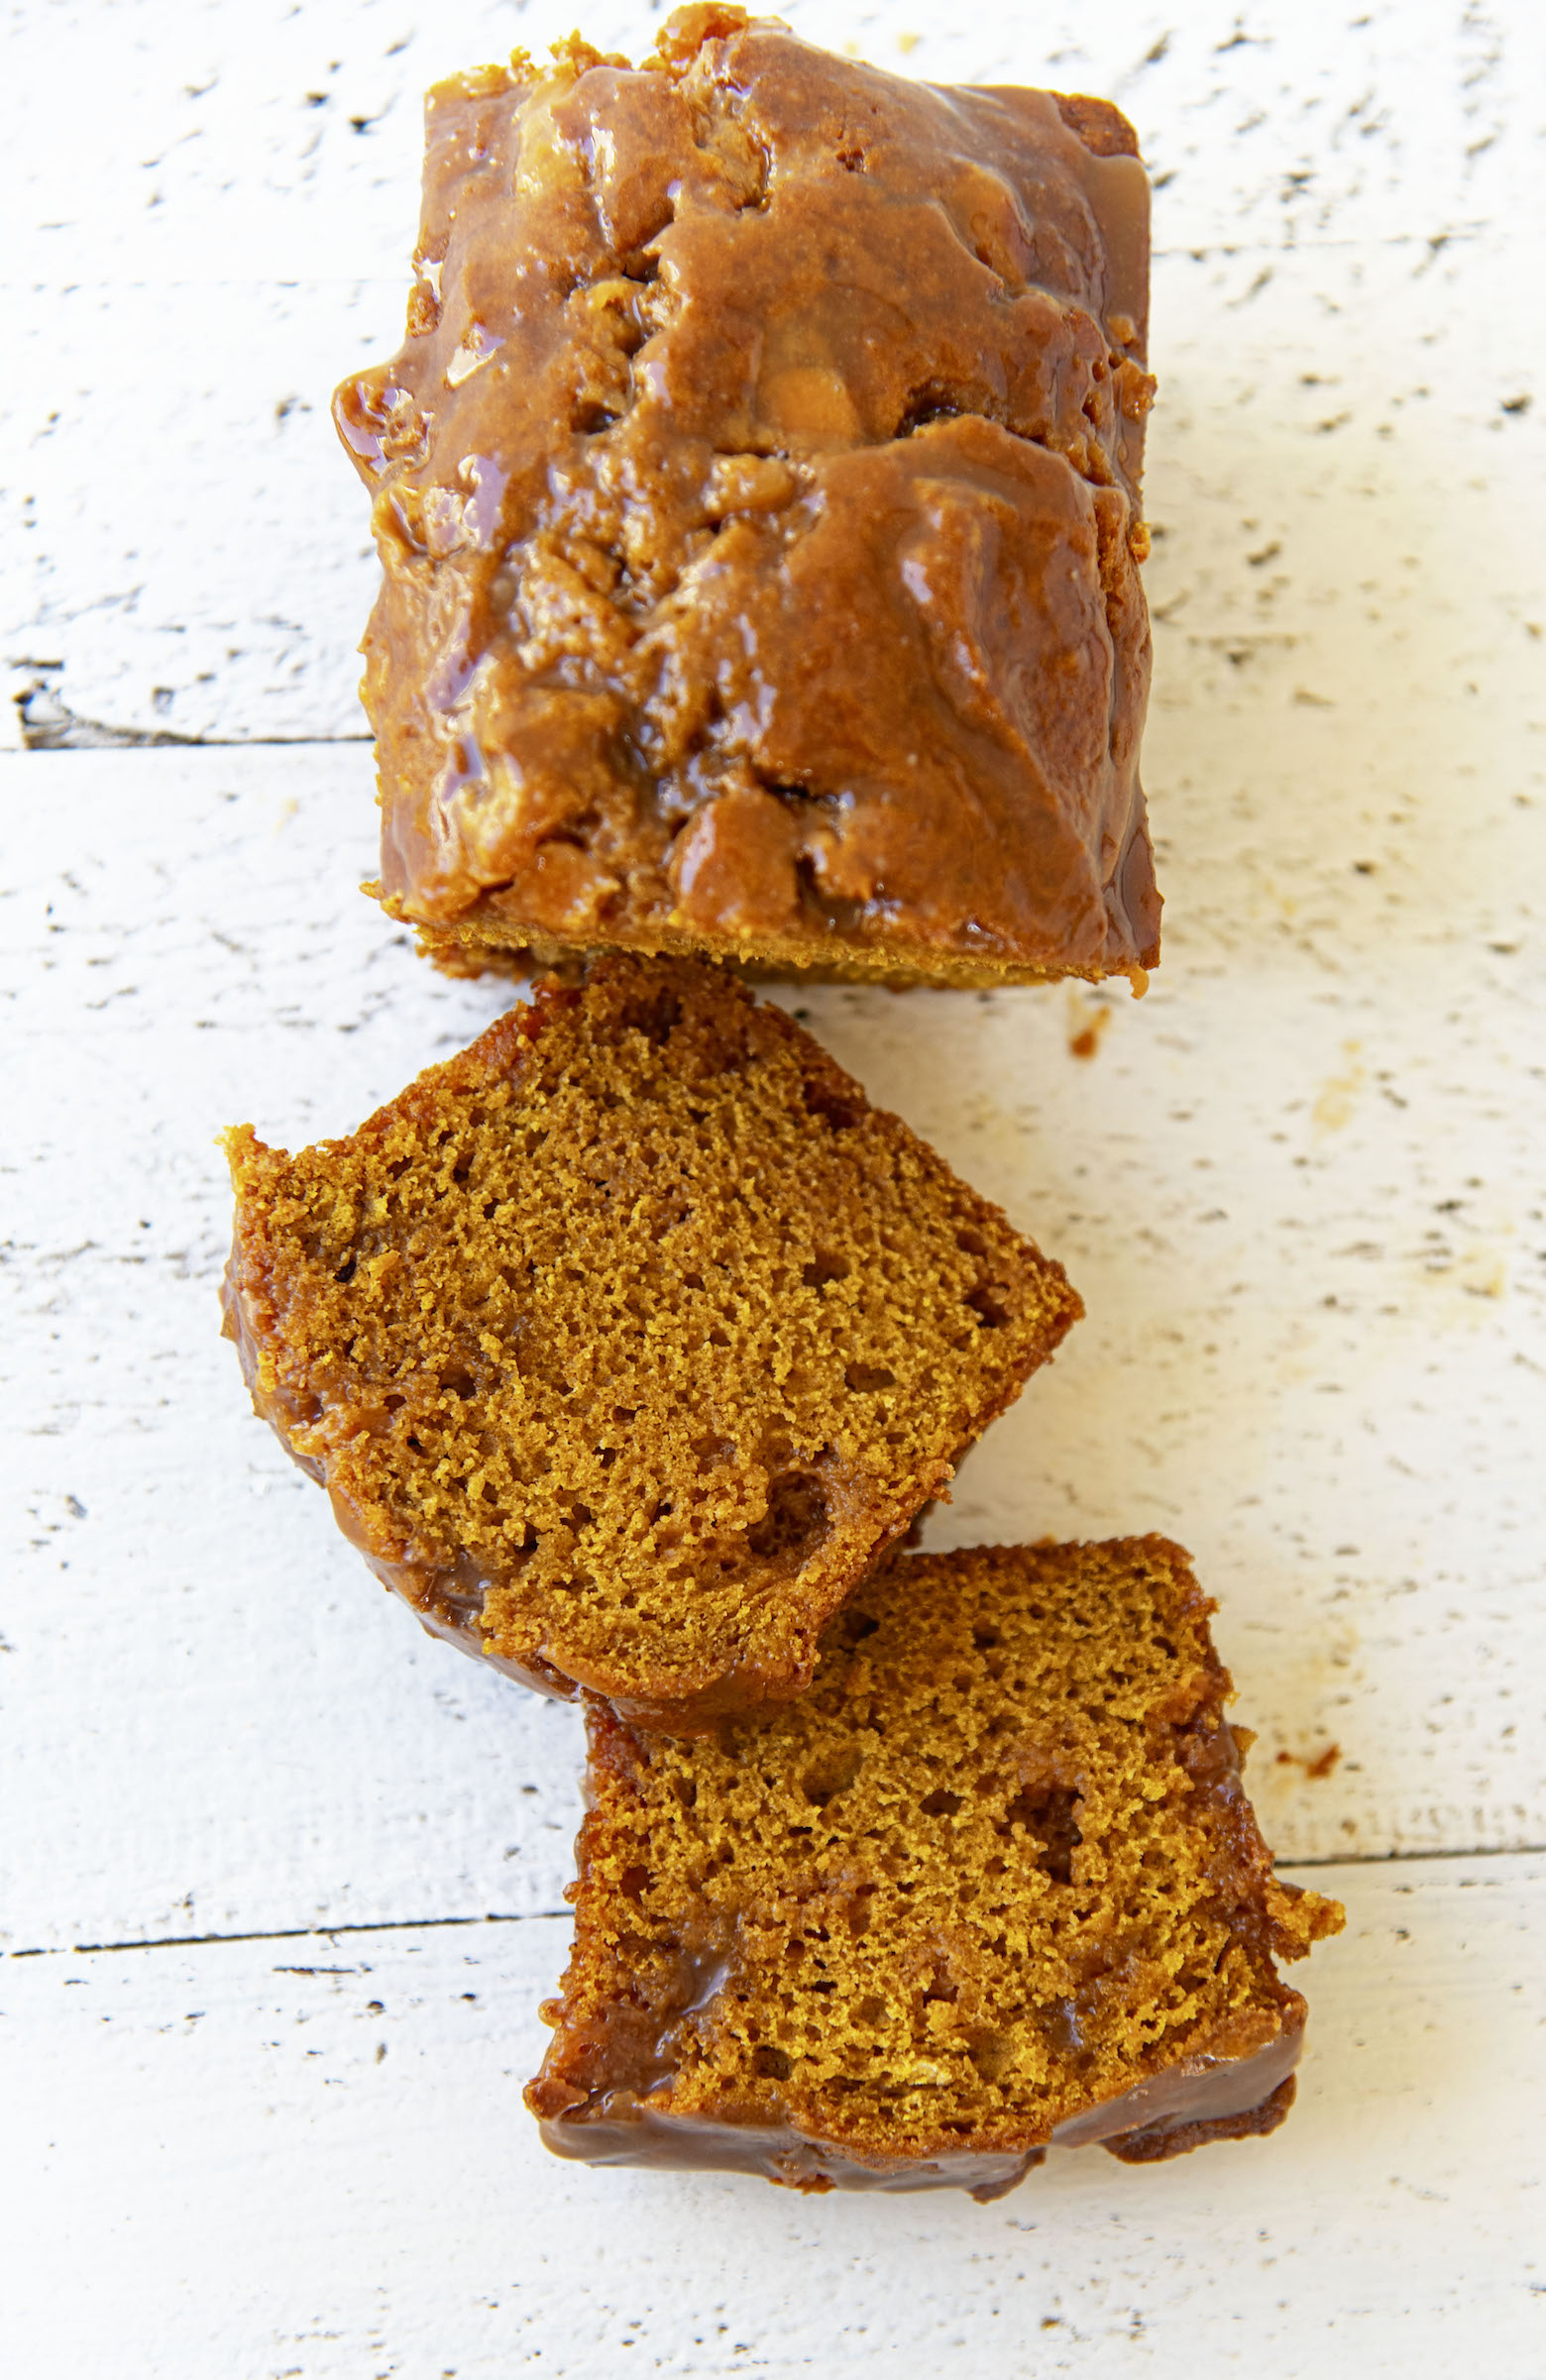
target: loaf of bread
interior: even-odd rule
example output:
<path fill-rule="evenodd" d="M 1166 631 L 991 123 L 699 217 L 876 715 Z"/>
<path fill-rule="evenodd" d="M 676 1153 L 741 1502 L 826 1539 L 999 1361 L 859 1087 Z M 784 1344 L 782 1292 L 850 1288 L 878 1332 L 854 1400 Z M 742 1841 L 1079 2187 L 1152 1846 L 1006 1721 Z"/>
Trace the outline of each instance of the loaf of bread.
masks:
<path fill-rule="evenodd" d="M 523 56 L 432 90 L 417 276 L 400 354 L 340 387 L 335 418 L 372 493 L 385 582 L 366 637 L 365 701 L 379 739 L 383 901 L 455 970 L 604 948 L 699 952 L 761 969 L 958 983 L 1142 973 L 1158 958 L 1159 909 L 1138 762 L 1150 668 L 1140 478 L 1147 405 L 1148 184 L 1130 126 L 1106 103 L 1028 90 L 932 88 L 818 50 L 733 6 L 681 9 L 640 70 L 572 40 L 540 70 Z"/>

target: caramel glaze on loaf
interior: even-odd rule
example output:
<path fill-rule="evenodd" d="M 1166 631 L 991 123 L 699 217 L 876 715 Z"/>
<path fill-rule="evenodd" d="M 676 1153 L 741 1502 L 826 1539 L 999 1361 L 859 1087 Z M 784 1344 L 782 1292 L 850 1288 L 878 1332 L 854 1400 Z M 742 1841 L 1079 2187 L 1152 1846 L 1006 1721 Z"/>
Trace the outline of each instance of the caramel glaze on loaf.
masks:
<path fill-rule="evenodd" d="M 238 1206 L 225 1311 L 258 1409 L 330 1496 L 342 1529 L 432 1629 L 549 1692 L 595 1687 L 647 1723 L 688 1728 L 805 1687 L 825 1621 L 950 1474 L 955 1459 L 1050 1353 L 1081 1308 L 1065 1277 L 780 1012 L 702 962 L 602 959 L 582 992 L 549 983 L 451 1062 L 432 1068 L 351 1136 L 290 1155 L 242 1129 L 227 1136 Z"/>
<path fill-rule="evenodd" d="M 1097 2143 L 1139 2162 L 1275 2128 L 1291 2105 L 1305 2002 L 1277 1979 L 1273 1957 L 1296 1959 L 1344 1921 L 1337 1904 L 1277 1881 L 1239 1778 L 1239 1742 L 1222 1715 L 1232 1685 L 1210 1643 L 1205 1600 L 1179 1548 L 1154 1539 L 906 1558 L 867 1582 L 828 1629 L 812 1692 L 798 1705 L 691 1745 L 644 1738 L 601 1703 L 591 1703 L 590 1810 L 580 1833 L 575 1943 L 561 1998 L 543 2010 L 556 2035 L 528 2101 L 557 2152 L 598 2162 L 738 2167 L 802 2189 L 966 2187 L 985 2199 L 1011 2187 L 1055 2144 Z"/>
<path fill-rule="evenodd" d="M 641 70 L 571 41 L 543 70 L 521 55 L 429 93 L 423 217 L 404 348 L 339 388 L 335 418 L 368 486 L 385 580 L 366 639 L 364 697 L 379 738 L 385 902 L 453 969 L 602 946 L 700 951 L 759 968 L 962 983 L 1141 972 L 1158 959 L 1159 906 L 1138 768 L 1150 668 L 1140 479 L 1147 406 L 1148 184 L 1127 120 L 1104 103 L 1026 90 L 929 87 L 812 49 L 775 23 L 713 4 L 680 10 Z"/>

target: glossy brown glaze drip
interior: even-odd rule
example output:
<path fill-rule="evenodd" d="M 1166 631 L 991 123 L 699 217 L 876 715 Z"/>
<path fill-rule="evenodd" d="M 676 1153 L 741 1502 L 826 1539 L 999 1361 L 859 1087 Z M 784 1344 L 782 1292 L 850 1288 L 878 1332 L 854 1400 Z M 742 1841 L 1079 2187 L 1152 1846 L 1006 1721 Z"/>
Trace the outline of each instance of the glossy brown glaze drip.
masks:
<path fill-rule="evenodd" d="M 484 1662 L 518 1682 L 553 1699 L 572 1700 L 580 1690 L 578 1682 L 535 1657 L 523 1662 L 493 1651 L 480 1624 L 492 1580 L 464 1557 L 451 1566 L 391 1559 L 380 1546 L 353 1502 L 327 1476 L 324 1462 L 295 1449 L 291 1433 L 316 1419 L 316 1399 L 300 1401 L 264 1376 L 260 1351 L 236 1281 L 237 1261 L 229 1258 L 221 1285 L 222 1337 L 234 1344 L 256 1415 L 270 1426 L 292 1460 L 311 1480 L 327 1489 L 333 1515 L 342 1535 L 362 1554 L 373 1575 L 411 1606 L 427 1633 Z"/>
<path fill-rule="evenodd" d="M 742 2125 L 683 2117 L 650 2109 L 636 2094 L 611 2093 L 598 2110 L 541 2121 L 543 2142 L 556 2155 L 593 2164 L 740 2171 L 811 2193 L 833 2189 L 896 2192 L 958 2187 L 983 2204 L 1004 2196 L 1045 2161 L 1049 2148 L 1099 2145 L 1124 2162 L 1159 2162 L 1216 2141 L 1269 2134 L 1284 2120 L 1293 2104 L 1295 2069 L 1303 2046 L 1303 2001 L 1292 1994 L 1279 2035 L 1246 2056 L 1198 2056 L 1052 2129 L 1047 2139 L 1020 2149 L 949 2153 L 922 2159 L 861 2160 L 834 2144 L 785 2126 Z"/>
<path fill-rule="evenodd" d="M 404 349 L 339 389 L 335 417 L 374 499 L 385 583 L 366 638 L 365 698 L 377 731 L 384 811 L 382 894 L 442 954 L 599 946 L 700 950 L 757 965 L 953 981 L 1140 971 L 1157 958 L 1159 910 L 1137 765 L 1150 664 L 1139 497 L 1147 377 L 1148 184 L 1126 119 L 1100 102 L 914 84 L 822 53 L 732 7 L 682 10 L 641 71 L 572 44 L 545 72 L 522 60 L 439 86 L 428 98 L 424 211 Z"/>

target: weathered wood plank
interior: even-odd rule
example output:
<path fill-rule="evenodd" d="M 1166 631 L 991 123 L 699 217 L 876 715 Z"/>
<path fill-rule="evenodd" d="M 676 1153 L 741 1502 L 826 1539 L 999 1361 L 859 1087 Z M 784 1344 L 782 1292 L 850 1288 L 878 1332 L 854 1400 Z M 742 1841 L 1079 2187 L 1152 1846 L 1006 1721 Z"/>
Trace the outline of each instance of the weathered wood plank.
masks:
<path fill-rule="evenodd" d="M 350 889 L 373 865 L 368 749 L 303 741 L 286 751 L 33 753 L 0 763 L 0 973 L 7 1092 L 0 1281 L 0 1781 L 5 1874 L 1 1965 L 0 2362 L 23 2373 L 418 2374 L 671 2369 L 1345 2373 L 1541 2372 L 1538 2123 L 1546 1868 L 1521 1856 L 1316 1869 L 1353 1922 L 1314 1962 L 1312 2061 L 1284 2135 L 1154 2173 L 1068 2158 L 1005 2204 L 798 2202 L 748 2184 L 590 2175 L 545 2159 L 517 2103 L 562 1955 L 579 1724 L 431 1644 L 376 1589 L 245 1405 L 212 1310 L 229 1210 L 213 1130 L 243 1115 L 291 1141 L 344 1128 L 502 1006 L 502 990 L 441 984 Z M 968 1001 L 814 993 L 800 1004 L 845 1061 L 1069 1263 L 1091 1318 L 965 1471 L 933 1541 L 1164 1527 L 1195 1547 L 1258 1745 L 1252 1783 L 1270 1834 L 1292 1856 L 1516 1847 L 1546 1840 L 1540 1459 L 1546 1403 L 1542 913 L 1546 484 L 1535 322 L 1546 11 L 1436 0 L 1038 8 L 784 0 L 798 29 L 938 79 L 1032 79 L 1112 92 L 1136 117 L 1157 178 L 1156 704 L 1147 759 L 1168 893 L 1166 964 L 1145 1005 L 1057 992 Z M 439 71 L 569 30 L 573 0 L 447 0 L 421 16 L 349 1 L 58 4 L 0 28 L 8 358 L 0 517 L 0 743 L 62 735 L 357 736 L 354 646 L 373 588 L 363 500 L 325 418 L 333 381 L 397 339 L 416 205 L 419 90 Z M 637 52 L 646 13 L 595 0 L 586 30 Z M 185 1938 L 327 1925 L 393 1928 L 274 1942 Z M 166 1937 L 172 1947 L 77 1957 L 68 1946 Z"/>
<path fill-rule="evenodd" d="M 1190 2374 L 1210 2380 L 1247 2370 L 1364 2380 L 1464 2369 L 1528 2380 L 1541 2372 L 1543 2264 L 1540 2226 L 1546 1868 L 1538 1859 L 1333 1868 L 1313 1880 L 1348 1900 L 1350 1931 L 1311 1962 L 1312 2032 L 1297 2110 L 1274 2139 L 1211 2149 L 1172 2166 L 1125 2169 L 1095 2150 L 1057 2158 L 1005 2201 L 802 2199 L 741 2178 L 594 2172 L 549 2159 L 518 2100 L 544 2040 L 534 2009 L 561 1970 L 566 1926 L 553 1920 L 0 1962 L 6 2142 L 0 2185 L 9 2278 L 0 2303 L 0 2344 L 9 2370 L 66 2380 L 90 2374 L 426 2380 L 523 2368 L 574 2377 L 646 2368 L 690 2374 L 843 2372 Z"/>

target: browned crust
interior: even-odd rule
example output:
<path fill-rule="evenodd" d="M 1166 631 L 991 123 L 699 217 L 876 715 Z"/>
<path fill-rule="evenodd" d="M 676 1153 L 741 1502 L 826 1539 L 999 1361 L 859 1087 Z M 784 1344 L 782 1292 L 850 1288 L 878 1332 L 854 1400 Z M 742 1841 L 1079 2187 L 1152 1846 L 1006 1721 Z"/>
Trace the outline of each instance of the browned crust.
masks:
<path fill-rule="evenodd" d="M 1079 138 L 1092 155 L 1103 158 L 1122 156 L 1137 158 L 1141 155 L 1137 133 L 1128 118 L 1110 101 L 1081 94 L 1053 94 L 1058 111 L 1063 121 Z"/>
<path fill-rule="evenodd" d="M 1127 977 L 1135 997 L 1142 997 L 1160 955 L 1158 932 L 1131 967 L 1113 969 L 1103 964 L 1050 970 L 994 957 L 896 941 L 871 945 L 834 939 L 828 948 L 800 935 L 733 936 L 651 925 L 608 924 L 605 939 L 569 942 L 535 936 L 519 921 L 507 921 L 487 902 L 461 920 L 428 922 L 412 917 L 398 897 L 385 896 L 374 882 L 364 887 L 395 920 L 412 926 L 420 952 L 447 976 L 472 980 L 487 972 L 521 980 L 547 968 L 573 980 L 598 958 L 618 950 L 639 955 L 705 957 L 752 982 L 863 983 L 898 991 L 925 987 L 980 990 L 1068 979 L 1097 983 Z"/>
<path fill-rule="evenodd" d="M 917 2156 L 885 2158 L 807 2138 L 788 2126 L 781 2130 L 724 2123 L 675 2126 L 641 2109 L 620 2119 L 577 2120 L 570 2112 L 574 2101 L 539 2079 L 526 2090 L 527 2105 L 540 2120 L 544 2145 L 559 2156 L 583 2162 L 741 2172 L 805 2193 L 960 2188 L 982 2205 L 998 2200 L 1044 2164 L 1054 2141 L 964 2148 L 948 2143 L 921 2144 Z M 1291 2071 L 1253 2108 L 1187 2122 L 1162 2122 L 1089 2141 L 1126 2164 L 1167 2162 L 1205 2145 L 1269 2136 L 1282 2124 L 1295 2102 L 1298 2075 Z M 1297 2058 L 1302 2036 L 1297 2032 L 1285 2043 L 1285 2053 Z"/>
<path fill-rule="evenodd" d="M 1215 2142 L 1265 2136 L 1278 2129 L 1296 2101 L 1297 2076 L 1291 2073 L 1255 2108 L 1232 2114 L 1189 2123 L 1148 2126 L 1102 2143 L 1108 2153 L 1125 2163 L 1141 2164 L 1166 2161 Z"/>

